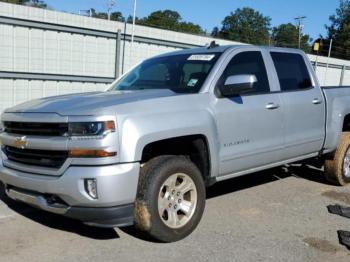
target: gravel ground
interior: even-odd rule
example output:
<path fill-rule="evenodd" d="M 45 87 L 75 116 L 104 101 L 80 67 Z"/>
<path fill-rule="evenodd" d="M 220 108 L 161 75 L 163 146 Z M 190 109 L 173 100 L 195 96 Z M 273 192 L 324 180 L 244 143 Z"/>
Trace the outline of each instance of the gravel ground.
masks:
<path fill-rule="evenodd" d="M 350 230 L 350 220 L 328 213 L 326 206 L 337 203 L 350 206 L 350 187 L 340 188 L 329 185 L 324 180 L 321 172 L 312 166 L 293 165 L 288 167 L 278 168 L 219 183 L 208 189 L 205 214 L 197 230 L 185 240 L 170 244 L 153 243 L 144 239 L 131 228 L 117 229 L 102 229 L 85 226 L 78 222 L 37 210 L 22 204 L 14 202 L 5 197 L 0 188 L 0 261 L 144 261 L 263 261 L 350 261 L 350 252 L 338 243 L 337 230 Z"/>

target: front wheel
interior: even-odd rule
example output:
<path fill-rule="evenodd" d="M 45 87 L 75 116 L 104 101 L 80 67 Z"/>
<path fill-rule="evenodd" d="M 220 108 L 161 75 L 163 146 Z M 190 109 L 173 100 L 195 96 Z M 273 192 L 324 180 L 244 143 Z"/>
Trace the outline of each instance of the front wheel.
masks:
<path fill-rule="evenodd" d="M 205 187 L 203 179 L 199 170 L 192 162 L 185 157 L 179 156 L 161 156 L 148 161 L 141 169 L 137 199 L 135 205 L 135 226 L 151 237 L 162 242 L 173 242 L 184 238 L 192 232 L 198 224 L 202 216 L 205 205 Z"/>

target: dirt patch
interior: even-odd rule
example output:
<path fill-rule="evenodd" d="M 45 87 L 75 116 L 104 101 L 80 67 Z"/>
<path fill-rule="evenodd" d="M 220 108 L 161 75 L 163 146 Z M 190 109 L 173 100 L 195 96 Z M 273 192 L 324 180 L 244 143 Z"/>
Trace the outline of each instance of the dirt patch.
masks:
<path fill-rule="evenodd" d="M 348 193 L 333 191 L 325 191 L 327 192 L 323 192 L 321 195 L 329 198 L 335 200 L 344 202 L 350 204 L 350 194 Z"/>
<path fill-rule="evenodd" d="M 136 201 L 134 210 L 135 224 L 140 230 L 145 231 L 149 231 L 151 227 L 151 216 L 145 203 L 140 201 Z"/>
<path fill-rule="evenodd" d="M 324 252 L 333 253 L 334 253 L 340 250 L 340 247 L 334 245 L 328 241 L 327 240 L 311 237 L 303 239 L 303 242 L 307 245 Z"/>

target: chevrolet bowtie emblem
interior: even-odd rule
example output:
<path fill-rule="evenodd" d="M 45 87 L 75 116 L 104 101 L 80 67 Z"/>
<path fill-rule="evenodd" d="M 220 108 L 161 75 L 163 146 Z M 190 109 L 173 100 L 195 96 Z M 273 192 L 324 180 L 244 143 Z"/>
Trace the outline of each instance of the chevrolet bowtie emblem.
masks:
<path fill-rule="evenodd" d="M 27 145 L 27 141 L 26 136 L 22 136 L 24 137 L 17 137 L 15 138 L 15 142 L 14 142 L 16 147 L 22 149 L 24 149 Z"/>

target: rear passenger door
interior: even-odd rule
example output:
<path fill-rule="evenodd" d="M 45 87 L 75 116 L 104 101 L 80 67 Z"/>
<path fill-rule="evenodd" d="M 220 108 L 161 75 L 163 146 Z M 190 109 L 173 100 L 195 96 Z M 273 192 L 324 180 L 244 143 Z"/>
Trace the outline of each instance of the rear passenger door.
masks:
<path fill-rule="evenodd" d="M 271 56 L 276 70 L 279 81 L 281 93 L 281 97 L 283 108 L 284 136 L 285 149 L 283 155 L 283 159 L 290 159 L 305 155 L 311 154 L 319 151 L 322 146 L 324 137 L 325 109 L 325 104 L 322 92 L 315 84 L 310 73 L 311 68 L 308 68 L 304 56 L 298 53 L 271 52 Z"/>

